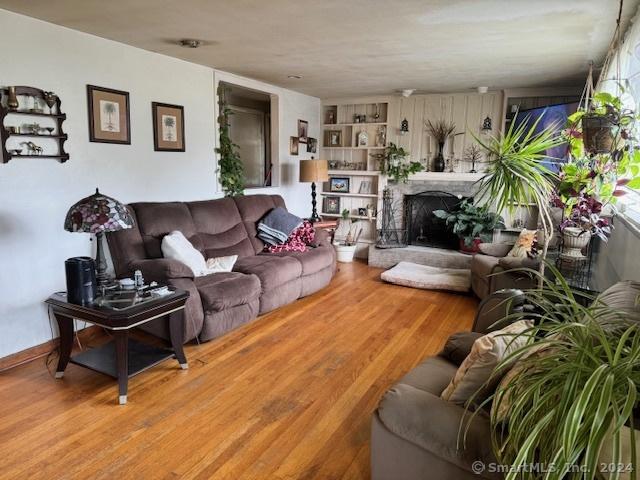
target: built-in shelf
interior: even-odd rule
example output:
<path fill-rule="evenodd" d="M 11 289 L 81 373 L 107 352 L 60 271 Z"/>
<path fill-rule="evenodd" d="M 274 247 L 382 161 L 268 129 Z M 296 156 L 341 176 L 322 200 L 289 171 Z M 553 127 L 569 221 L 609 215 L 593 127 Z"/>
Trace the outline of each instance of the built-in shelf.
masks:
<path fill-rule="evenodd" d="M 331 192 L 323 191 L 322 193 L 323 195 L 332 196 L 354 197 L 373 198 L 378 198 L 378 194 L 364 194 L 360 193 L 338 192 Z"/>
<path fill-rule="evenodd" d="M 477 181 L 485 175 L 484 173 L 475 173 L 453 172 L 419 172 L 410 176 L 409 180 L 417 181 L 424 180 L 451 181 Z"/>
<path fill-rule="evenodd" d="M 365 216 L 357 215 L 351 215 L 348 217 L 352 219 L 369 220 L 369 217 Z M 336 218 L 339 218 L 343 216 L 341 214 L 337 214 L 321 213 L 321 216 Z M 372 218 L 371 216 L 371 221 L 376 220 L 377 216 L 373 216 Z"/>
<path fill-rule="evenodd" d="M 365 125 L 376 126 L 386 126 L 388 122 L 359 122 L 357 123 L 351 123 L 329 124 L 323 124 L 323 126 L 328 128 L 333 127 L 355 126 L 361 126 Z"/>
<path fill-rule="evenodd" d="M 329 175 L 343 175 L 364 176 L 378 176 L 381 172 L 378 170 L 342 170 L 337 169 L 328 171 Z"/>
<path fill-rule="evenodd" d="M 355 146 L 334 147 L 330 147 L 324 146 L 323 149 L 342 150 L 363 150 L 380 149 L 384 149 L 387 147 L 383 146 L 359 146 L 353 147 Z"/>

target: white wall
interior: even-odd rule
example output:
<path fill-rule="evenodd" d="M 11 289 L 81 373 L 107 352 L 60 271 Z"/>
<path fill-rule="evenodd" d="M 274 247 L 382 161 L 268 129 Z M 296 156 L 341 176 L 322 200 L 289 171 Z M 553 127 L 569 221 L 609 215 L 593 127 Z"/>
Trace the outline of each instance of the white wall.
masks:
<path fill-rule="evenodd" d="M 225 77 L 223 72 L 152 53 L 12 13 L 0 9 L 0 43 L 7 46 L 0 69 L 0 85 L 28 85 L 56 92 L 62 100 L 62 108 L 68 118 L 63 127 L 70 137 L 65 146 L 72 158 L 64 164 L 45 159 L 15 159 L 0 167 L 0 357 L 48 341 L 52 335 L 43 301 L 53 292 L 65 289 L 64 260 L 69 257 L 94 254 L 88 235 L 63 231 L 63 220 L 69 206 L 98 187 L 105 193 L 125 202 L 207 199 L 222 196 L 215 177 L 215 124 L 214 77 Z M 281 193 L 294 213 L 307 214 L 308 185 L 297 185 L 297 165 L 300 157 L 288 157 L 288 136 L 297 134 L 297 118 L 310 121 L 310 135 L 318 137 L 320 112 L 318 99 L 287 90 L 258 84 L 277 93 L 279 101 L 280 188 L 260 189 L 260 192 Z M 131 105 L 131 145 L 114 145 L 88 142 L 86 87 L 87 83 L 128 91 Z M 184 105 L 186 153 L 153 152 L 151 101 Z"/>

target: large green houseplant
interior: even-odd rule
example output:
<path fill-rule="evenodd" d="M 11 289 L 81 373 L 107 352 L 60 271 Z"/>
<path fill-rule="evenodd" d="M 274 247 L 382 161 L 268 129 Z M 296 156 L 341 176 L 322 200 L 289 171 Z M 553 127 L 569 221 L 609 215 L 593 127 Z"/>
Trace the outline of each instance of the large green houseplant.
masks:
<path fill-rule="evenodd" d="M 493 232 L 497 228 L 504 228 L 504 220 L 499 214 L 490 211 L 486 205 L 478 207 L 466 199 L 450 211 L 442 210 L 436 210 L 432 213 L 438 218 L 444 220 L 446 224 L 460 239 L 460 250 L 467 253 L 474 253 L 478 251 L 478 244 L 484 241 L 489 241 Z"/>
<path fill-rule="evenodd" d="M 407 162 L 406 160 L 409 154 L 404 148 L 398 146 L 392 142 L 386 147 L 381 164 L 381 174 L 388 175 L 393 182 L 397 183 L 401 182 L 406 183 L 410 175 L 423 170 L 423 166 L 419 162 L 411 161 Z"/>
<path fill-rule="evenodd" d="M 510 467 L 505 480 L 570 480 L 619 477 L 609 474 L 613 469 L 628 475 L 624 478 L 636 478 L 636 440 L 634 410 L 638 404 L 638 386 L 640 382 L 640 324 L 628 314 L 611 308 L 587 295 L 574 293 L 553 266 L 549 265 L 555 280 L 543 279 L 543 288 L 526 291 L 527 302 L 533 309 L 511 315 L 505 320 L 512 321 L 524 318 L 535 319 L 536 325 L 523 334 L 534 340 L 506 357 L 494 371 L 494 377 L 511 368 L 484 406 L 491 403 L 491 430 L 493 450 L 499 463 Z M 468 427 L 480 408 L 470 416 L 462 431 Z M 620 444 L 626 444 L 629 456 L 624 455 Z M 536 465 L 542 469 L 527 468 Z"/>
<path fill-rule="evenodd" d="M 219 146 L 215 150 L 218 155 L 218 170 L 220 182 L 225 196 L 236 196 L 243 195 L 245 184 L 244 168 L 238 151 L 239 147 L 232 140 L 230 136 L 230 125 L 229 118 L 233 113 L 224 100 L 224 90 L 221 85 L 218 90 L 219 98 L 220 114 L 218 118 L 219 128 Z"/>

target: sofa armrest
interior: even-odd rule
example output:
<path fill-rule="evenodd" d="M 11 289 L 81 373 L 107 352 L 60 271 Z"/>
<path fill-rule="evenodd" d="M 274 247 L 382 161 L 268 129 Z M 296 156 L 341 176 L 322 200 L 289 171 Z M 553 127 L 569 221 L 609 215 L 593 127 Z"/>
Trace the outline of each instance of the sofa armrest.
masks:
<path fill-rule="evenodd" d="M 498 264 L 501 267 L 506 270 L 525 268 L 536 270 L 540 267 L 540 260 L 538 257 L 534 258 L 524 257 L 512 257 L 506 256 L 499 259 Z"/>
<path fill-rule="evenodd" d="M 495 257 L 501 258 L 506 256 L 512 248 L 514 244 L 498 243 L 480 243 L 478 246 L 479 251 L 483 254 Z"/>
<path fill-rule="evenodd" d="M 398 384 L 384 394 L 376 412 L 381 422 L 390 432 L 444 460 L 469 472 L 474 461 L 481 461 L 488 464 L 496 461 L 491 449 L 489 417 L 483 412 L 479 412 L 471 421 L 465 442 L 459 432 L 461 425 L 466 426 L 471 414 L 462 407 L 447 401 L 429 392 L 404 384 Z"/>
<path fill-rule="evenodd" d="M 526 298 L 523 291 L 516 289 L 503 289 L 495 292 L 490 295 L 481 302 L 476 313 L 473 326 L 471 331 L 485 334 L 502 328 L 518 319 L 503 320 L 508 316 L 512 314 L 523 310 Z"/>
<path fill-rule="evenodd" d="M 130 270 L 141 270 L 145 280 L 151 281 L 164 282 L 169 279 L 174 279 L 183 278 L 194 279 L 194 272 L 186 265 L 174 259 L 162 258 L 156 259 L 147 259 L 134 261 L 130 263 Z"/>
<path fill-rule="evenodd" d="M 312 246 L 316 247 L 327 246 L 332 246 L 331 236 L 333 235 L 324 229 L 315 229 L 315 237 Z"/>

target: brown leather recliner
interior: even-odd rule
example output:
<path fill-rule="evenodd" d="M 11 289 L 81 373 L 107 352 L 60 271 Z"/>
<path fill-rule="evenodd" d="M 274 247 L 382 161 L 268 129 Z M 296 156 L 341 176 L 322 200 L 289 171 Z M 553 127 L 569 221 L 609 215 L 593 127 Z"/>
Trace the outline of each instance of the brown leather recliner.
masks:
<path fill-rule="evenodd" d="M 185 311 L 184 342 L 197 338 L 203 341 L 215 338 L 265 313 L 322 289 L 331 281 L 336 269 L 336 256 L 328 235 L 323 229 L 316 232 L 315 247 L 305 252 L 263 253 L 264 244 L 256 235 L 256 223 L 274 207 L 286 208 L 283 198 L 277 195 L 249 195 L 240 197 L 190 202 L 132 203 L 128 207 L 135 220 L 134 228 L 106 234 L 117 278 L 130 277 L 136 269 L 141 270 L 146 280 L 165 283 L 191 293 Z M 233 272 L 195 277 L 190 268 L 178 261 L 162 258 L 161 241 L 166 234 L 177 229 L 207 258 L 231 255 L 239 255 Z M 163 338 L 169 338 L 166 318 L 148 323 L 145 330 Z"/>

